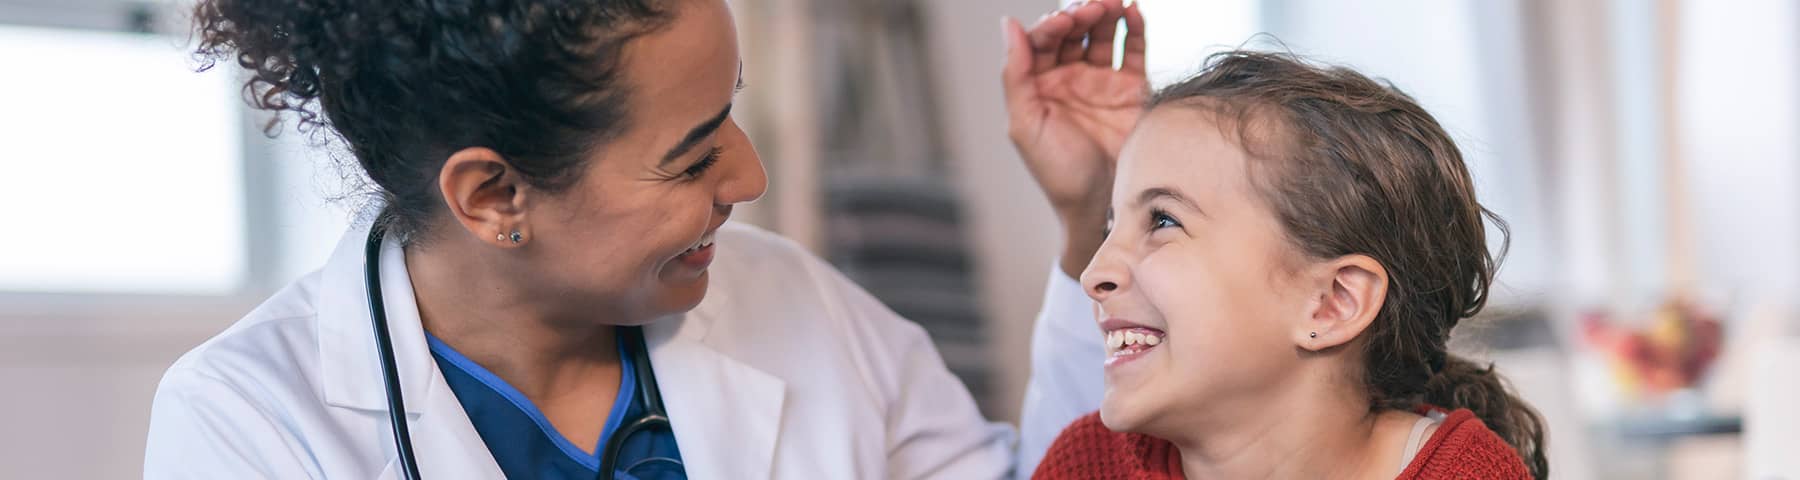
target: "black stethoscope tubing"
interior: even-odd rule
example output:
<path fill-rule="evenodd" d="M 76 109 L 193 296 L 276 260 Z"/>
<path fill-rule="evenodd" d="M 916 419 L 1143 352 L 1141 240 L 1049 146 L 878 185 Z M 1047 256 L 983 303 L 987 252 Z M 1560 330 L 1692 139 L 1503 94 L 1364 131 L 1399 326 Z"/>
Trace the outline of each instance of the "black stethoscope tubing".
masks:
<path fill-rule="evenodd" d="M 381 293 L 379 263 L 379 255 L 385 230 L 378 223 L 372 227 L 365 246 L 365 269 L 364 276 L 373 331 L 382 370 L 395 446 L 403 477 L 407 480 L 421 480 L 407 422 L 403 396 Z M 648 351 L 641 327 L 633 326 L 619 328 L 619 333 L 625 336 L 627 354 L 632 355 L 633 366 L 637 379 L 638 397 L 645 407 L 645 414 L 624 424 L 609 439 L 603 448 L 598 478 L 607 478 L 616 468 L 617 459 L 625 439 L 638 432 L 658 428 L 672 430 L 648 356 Z"/>

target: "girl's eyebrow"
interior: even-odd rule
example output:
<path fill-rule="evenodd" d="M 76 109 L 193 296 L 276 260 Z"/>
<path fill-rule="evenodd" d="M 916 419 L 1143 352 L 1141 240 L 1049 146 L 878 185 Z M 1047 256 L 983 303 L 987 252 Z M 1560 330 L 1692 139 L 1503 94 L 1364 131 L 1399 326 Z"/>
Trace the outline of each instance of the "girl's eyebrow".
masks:
<path fill-rule="evenodd" d="M 1205 211 L 1199 207 L 1196 203 L 1184 195 L 1177 189 L 1172 187 L 1159 186 L 1145 189 L 1139 194 L 1133 206 L 1140 209 L 1142 205 L 1158 198 L 1167 198 L 1175 201 L 1204 215 L 1207 215 Z"/>

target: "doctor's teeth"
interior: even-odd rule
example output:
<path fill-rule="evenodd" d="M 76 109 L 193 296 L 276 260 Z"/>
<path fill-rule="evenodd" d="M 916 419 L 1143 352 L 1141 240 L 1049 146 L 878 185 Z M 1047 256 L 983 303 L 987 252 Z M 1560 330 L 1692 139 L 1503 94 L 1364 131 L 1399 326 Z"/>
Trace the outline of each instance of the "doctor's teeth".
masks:
<path fill-rule="evenodd" d="M 681 253 L 684 254 L 692 253 L 703 248 L 713 245 L 715 240 L 714 234 L 708 234 L 696 243 L 691 245 Z"/>

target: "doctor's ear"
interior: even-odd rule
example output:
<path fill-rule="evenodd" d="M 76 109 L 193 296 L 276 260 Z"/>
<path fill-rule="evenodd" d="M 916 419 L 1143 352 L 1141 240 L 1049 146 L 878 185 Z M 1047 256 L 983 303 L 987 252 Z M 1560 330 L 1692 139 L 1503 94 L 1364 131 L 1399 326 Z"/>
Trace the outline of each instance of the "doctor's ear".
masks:
<path fill-rule="evenodd" d="M 1389 276 L 1384 267 L 1372 257 L 1358 254 L 1345 256 L 1322 263 L 1309 271 L 1312 298 L 1306 318 L 1292 334 L 1299 346 L 1310 351 L 1320 351 L 1349 343 L 1362 333 L 1378 315 L 1386 300 Z"/>
<path fill-rule="evenodd" d="M 526 228 L 525 208 L 529 186 L 514 168 L 496 151 L 483 147 L 468 147 L 453 153 L 445 162 L 439 174 L 439 188 L 450 214 L 464 230 L 478 239 L 496 245 L 509 247 L 519 245 L 528 235 Z"/>

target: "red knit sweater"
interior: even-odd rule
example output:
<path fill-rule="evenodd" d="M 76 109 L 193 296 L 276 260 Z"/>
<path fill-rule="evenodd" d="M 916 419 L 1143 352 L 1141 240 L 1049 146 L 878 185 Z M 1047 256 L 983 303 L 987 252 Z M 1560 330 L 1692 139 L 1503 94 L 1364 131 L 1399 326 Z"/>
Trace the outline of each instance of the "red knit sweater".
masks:
<path fill-rule="evenodd" d="M 1083 480 L 1179 480 L 1184 478 L 1178 450 L 1170 443 L 1147 435 L 1111 432 L 1101 422 L 1097 412 L 1077 420 L 1065 429 L 1054 442 L 1033 475 L 1034 480 L 1078 479 Z M 1396 480 L 1476 479 L 1529 479 L 1526 467 L 1515 451 L 1468 410 L 1460 409 L 1450 413 Z"/>

